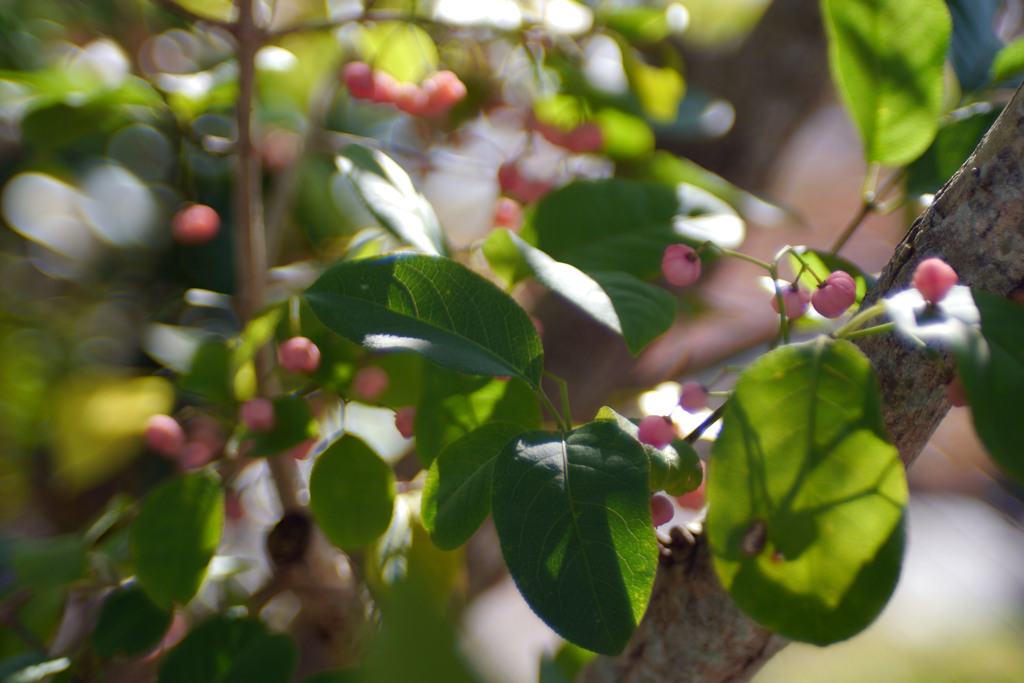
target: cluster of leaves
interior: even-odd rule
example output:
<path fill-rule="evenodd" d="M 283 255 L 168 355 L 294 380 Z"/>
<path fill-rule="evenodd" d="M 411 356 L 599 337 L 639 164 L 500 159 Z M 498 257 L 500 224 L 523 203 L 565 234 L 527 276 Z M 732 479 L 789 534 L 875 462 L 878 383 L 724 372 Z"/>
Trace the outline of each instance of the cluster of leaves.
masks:
<path fill-rule="evenodd" d="M 344 23 L 338 35 L 304 26 L 327 18 L 311 15 L 292 25 L 271 24 L 256 74 L 269 200 L 288 199 L 287 219 L 271 225 L 270 252 L 303 259 L 275 272 L 282 286 L 258 317 L 238 322 L 231 311 L 230 234 L 225 231 L 206 244 L 173 247 L 156 229 L 186 200 L 228 207 L 233 106 L 240 91 L 229 38 L 233 2 L 179 4 L 209 22 L 162 31 L 142 52 L 153 60 L 169 51 L 195 68 L 186 74 L 150 63 L 145 78 L 135 77 L 112 40 L 71 55 L 61 64 L 20 63 L 30 51 L 9 40 L 3 116 L 17 118 L 24 146 L 52 159 L 5 167 L 4 218 L 26 245 L 26 258 L 76 299 L 159 282 L 153 271 L 173 270 L 174 299 L 159 293 L 126 316 L 137 328 L 157 305 L 163 310 L 141 344 L 158 370 L 145 378 L 89 375 L 101 361 L 135 365 L 134 347 L 111 359 L 85 347 L 80 365 L 61 368 L 43 361 L 62 352 L 17 344 L 51 317 L 50 303 L 18 302 L 33 314 L 0 318 L 0 345 L 46 369 L 34 385 L 13 369 L 0 377 L 28 407 L 57 396 L 52 441 L 41 440 L 42 410 L 17 422 L 25 461 L 38 443 L 53 453 L 55 479 L 73 495 L 94 488 L 137 461 L 146 417 L 175 412 L 198 442 L 198 424 L 215 433 L 212 464 L 145 460 L 145 481 L 110 501 L 86 530 L 50 539 L 11 539 L 1 549 L 19 583 L 5 588 L 31 635 L 24 643 L 4 635 L 2 672 L 22 678 L 93 669 L 120 657 L 142 657 L 164 642 L 160 681 L 289 680 L 297 656 L 294 642 L 245 612 L 236 567 L 218 557 L 243 481 L 259 458 L 303 457 L 316 438 L 309 478 L 309 513 L 331 544 L 366 558 L 365 581 L 383 608 L 384 628 L 358 680 L 400 680 L 393 650 L 417 639 L 459 679 L 470 677 L 454 654 L 441 614 L 458 587 L 459 550 L 491 514 L 508 570 L 530 606 L 558 633 L 581 648 L 612 656 L 622 651 L 647 607 L 659 555 L 648 502 L 655 491 L 681 496 L 702 483 L 694 434 L 660 449 L 640 441 L 635 421 L 608 407 L 574 428 L 566 402 L 556 408 L 544 390 L 544 347 L 535 323 L 514 296 L 520 283 L 535 280 L 620 337 L 636 355 L 675 323 L 681 299 L 663 286 L 659 265 L 667 246 L 687 243 L 711 260 L 743 244 L 745 193 L 684 160 L 653 150 L 658 126 L 685 127 L 684 87 L 671 37 L 673 7 L 602 6 L 597 11 L 563 0 L 588 25 L 568 29 L 545 17 L 521 17 L 536 33 L 436 17 L 369 15 Z M 875 619 L 894 589 L 902 558 L 907 487 L 899 457 L 885 435 L 876 380 L 868 360 L 839 333 L 772 349 L 744 370 L 724 407 L 708 470 L 706 531 L 722 582 L 752 618 L 791 638 L 824 644 L 850 637 Z M 985 93 L 1020 68 L 1017 44 L 955 64 L 966 94 L 951 117 L 942 75 L 949 44 L 966 41 L 941 0 L 823 1 L 835 77 L 873 164 L 910 167 L 908 186 L 925 190 L 965 156 L 987 123 Z M 559 156 L 560 169 L 579 161 L 579 173 L 545 177 L 556 188 L 529 205 L 520 232 L 484 229 L 470 250 L 459 244 L 424 193 L 413 163 L 500 105 L 529 111 L 517 119 L 529 142 L 500 162 L 526 163 L 536 129 L 569 131 L 595 123 L 601 132 L 597 154 Z M 898 328 L 925 347 L 937 342 L 954 351 L 981 438 L 1009 474 L 1024 480 L 1008 413 L 1024 382 L 1021 307 L 963 287 L 942 305 L 899 296 L 886 303 Z M 348 96 L 338 77 L 341 63 L 357 60 L 412 84 L 447 66 L 467 84 L 467 98 L 429 121 Z M 237 420 L 239 406 L 266 389 L 261 349 L 299 334 L 317 344 L 322 362 L 306 375 L 275 370 L 274 425 L 260 432 Z M 359 402 L 391 410 L 415 405 L 415 455 L 377 444 L 346 419 Z M 102 605 L 84 643 L 56 654 L 39 645 L 53 636 L 72 583 Z M 614 90 L 594 85 L 576 51 L 537 39 L 544 32 L 566 41 L 589 39 L 618 51 L 626 86 Z M 859 302 L 872 280 L 832 253 L 793 249 L 795 279 L 810 287 L 840 268 L 855 276 Z M 66 181 L 103 152 L 120 165 L 77 187 Z M 212 604 L 215 612 L 175 644 L 167 635 L 183 612 L 197 615 Z M 361 397 L 355 378 L 369 366 L 386 372 L 388 387 Z M 127 222 L 101 208 L 115 192 L 144 208 Z M 18 198 L 44 193 L 63 202 L 54 213 L 28 211 Z M 5 36 L 36 40 L 30 13 L 12 19 Z M 991 66 L 991 79 L 965 80 L 978 61 Z M 392 137 L 412 141 L 383 152 L 374 140 Z M 524 66 L 526 76 L 498 79 L 510 63 Z M 301 134 L 328 150 L 303 153 Z M 350 680 L 349 671 L 307 680 Z M 821 319 L 796 329 L 821 331 Z M 169 19 L 147 7 L 148 20 Z"/>

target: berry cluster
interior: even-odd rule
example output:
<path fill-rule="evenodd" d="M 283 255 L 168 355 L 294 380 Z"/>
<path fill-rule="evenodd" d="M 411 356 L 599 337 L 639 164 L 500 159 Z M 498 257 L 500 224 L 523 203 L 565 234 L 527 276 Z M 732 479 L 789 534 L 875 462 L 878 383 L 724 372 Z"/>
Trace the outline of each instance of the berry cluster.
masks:
<path fill-rule="evenodd" d="M 591 122 L 583 123 L 570 130 L 565 130 L 557 126 L 534 120 L 531 127 L 542 135 L 545 139 L 555 145 L 563 147 L 575 154 L 580 154 L 599 151 L 603 146 L 604 142 L 601 129 L 597 123 Z"/>
<path fill-rule="evenodd" d="M 452 106 L 464 99 L 467 94 L 467 87 L 453 72 L 445 70 L 435 73 L 420 85 L 408 82 L 401 82 L 386 72 L 374 69 L 364 62 L 349 62 L 343 69 L 342 77 L 345 85 L 352 96 L 378 103 L 392 103 L 400 110 L 415 116 L 436 116 L 448 112 Z"/>

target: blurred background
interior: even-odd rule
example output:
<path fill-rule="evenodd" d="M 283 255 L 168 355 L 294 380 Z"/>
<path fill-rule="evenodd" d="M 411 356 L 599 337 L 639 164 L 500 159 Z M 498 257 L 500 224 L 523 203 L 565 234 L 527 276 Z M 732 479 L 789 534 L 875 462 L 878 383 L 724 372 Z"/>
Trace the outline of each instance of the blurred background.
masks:
<path fill-rule="evenodd" d="M 502 196 L 527 210 L 545 193 L 578 178 L 629 177 L 695 183 L 727 202 L 744 219 L 731 239 L 743 252 L 768 260 L 785 244 L 827 249 L 863 207 L 865 191 L 881 186 L 890 172 L 866 167 L 860 141 L 831 84 L 825 36 L 816 0 L 547 1 L 465 0 L 362 2 L 355 0 L 267 0 L 259 18 L 275 35 L 257 56 L 259 131 L 273 302 L 287 299 L 306 286 L 324 263 L 354 249 L 377 254 L 397 245 L 366 210 L 335 155 L 352 140 L 380 149 L 399 162 L 434 208 L 460 259 L 480 265 L 479 244 L 502 220 L 495 215 Z M 0 0 L 0 579 L 0 607 L 16 605 L 20 587 L 31 584 L 33 601 L 0 622 L 0 666 L 36 640 L 52 644 L 66 618 L 67 586 L 105 572 L 71 549 L 105 511 L 138 497 L 181 464 L 146 451 L 140 433 L 148 415 L 178 411 L 192 439 L 218 454 L 230 435 L 230 416 L 211 414 L 178 392 L 201 344 L 240 334 L 233 308 L 231 162 L 237 80 L 233 36 L 218 24 L 233 16 L 228 0 L 180 2 L 208 22 L 185 21 L 159 1 Z M 997 472 L 973 434 L 969 408 L 953 408 L 909 473 L 912 495 L 907 556 L 897 594 L 876 624 L 852 640 L 827 648 L 791 645 L 759 674 L 756 681 L 1024 681 L 1024 547 L 1022 491 Z M 674 327 L 635 359 L 616 337 L 553 294 L 531 284 L 515 293 L 542 326 L 547 368 L 568 380 L 574 412 L 586 420 L 605 403 L 662 415 L 675 405 L 680 380 L 715 378 L 721 366 L 748 362 L 772 341 L 779 325 L 759 270 L 729 259 L 710 264 L 698 286 L 679 295 L 681 313 Z M 870 214 L 841 253 L 869 273 L 878 273 L 917 214 L 971 151 L 1018 83 L 989 81 L 991 59 L 1022 32 L 1024 6 L 1015 0 L 947 0 L 955 25 L 947 72 L 950 123 L 935 144 L 882 199 L 888 210 Z M 533 682 L 562 645 L 523 603 L 500 562 L 492 527 L 486 526 L 471 543 L 456 628 L 463 653 L 486 681 Z M 270 572 L 262 537 L 281 515 L 260 463 L 240 472 L 230 488 L 229 520 L 215 570 L 241 592 L 255 592 Z M 400 80 L 415 82 L 443 67 L 458 74 L 469 94 L 442 119 L 430 120 L 350 96 L 340 76 L 343 63 L 374 60 Z M 394 464 L 408 456 L 409 444 L 396 433 L 391 410 L 350 402 L 343 414 L 324 413 L 326 429 L 345 427 L 362 435 Z M 187 202 L 212 206 L 225 226 L 207 243 L 186 245 L 172 239 L 171 217 Z M 552 142 L 542 126 L 578 121 L 580 101 L 600 125 L 602 145 L 581 152 Z M 411 16 L 420 20 L 397 39 L 387 21 Z M 350 382 L 359 359 L 338 362 L 338 383 Z M 820 318 L 799 328 L 808 335 L 822 329 Z M 499 172 L 512 167 L 516 184 Z"/>

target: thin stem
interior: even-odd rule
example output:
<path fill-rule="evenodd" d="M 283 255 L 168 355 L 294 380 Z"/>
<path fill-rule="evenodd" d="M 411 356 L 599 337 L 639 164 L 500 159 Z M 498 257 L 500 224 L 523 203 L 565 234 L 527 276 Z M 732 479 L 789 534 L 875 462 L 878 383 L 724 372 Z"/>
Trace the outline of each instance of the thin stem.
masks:
<path fill-rule="evenodd" d="M 880 334 L 894 330 L 896 327 L 895 323 L 891 322 L 850 332 L 843 337 L 848 340 L 851 340 L 876 334 Z"/>
<path fill-rule="evenodd" d="M 557 409 L 542 389 L 538 389 L 536 392 L 548 410 L 552 415 L 561 431 L 567 431 L 569 430 L 566 424 L 563 420 Z"/>
<path fill-rule="evenodd" d="M 896 170 L 876 192 L 864 199 L 860 209 L 844 229 L 830 249 L 830 253 L 837 254 L 860 226 L 869 214 L 876 209 L 879 204 L 878 199 L 886 194 L 904 175 L 907 169 L 905 167 Z"/>
<path fill-rule="evenodd" d="M 851 318 L 848 322 L 832 333 L 833 338 L 849 338 L 850 333 L 856 330 L 866 322 L 885 313 L 885 308 L 884 303 L 879 302 L 868 308 L 859 312 Z"/>
<path fill-rule="evenodd" d="M 733 257 L 756 265 L 770 272 L 774 272 L 772 264 L 748 255 L 722 247 L 713 243 L 708 242 L 704 244 L 708 244 L 711 245 L 723 255 Z"/>
<path fill-rule="evenodd" d="M 544 375 L 553 381 L 558 385 L 562 403 L 562 408 L 565 422 L 568 429 L 571 430 L 572 426 L 571 413 L 566 380 L 548 371 L 544 371 Z"/>
<path fill-rule="evenodd" d="M 695 443 L 706 430 L 721 418 L 724 413 L 724 409 L 727 403 L 724 403 L 714 410 L 705 420 L 686 436 L 683 440 L 691 445 Z"/>
<path fill-rule="evenodd" d="M 232 26 L 238 42 L 238 93 L 236 119 L 238 140 L 236 145 L 237 165 L 233 189 L 237 276 L 236 302 L 238 315 L 243 324 L 253 318 L 265 303 L 267 261 L 263 214 L 260 159 L 253 142 L 253 113 L 255 106 L 255 56 L 262 43 L 262 31 L 255 25 L 253 0 L 239 0 L 236 5 L 238 9 L 238 22 Z M 266 460 L 284 510 L 298 507 L 299 476 L 294 461 L 287 457 L 273 457 Z M 255 358 L 258 391 L 263 395 L 268 394 L 272 364 L 271 347 L 267 345 L 260 349 Z"/>

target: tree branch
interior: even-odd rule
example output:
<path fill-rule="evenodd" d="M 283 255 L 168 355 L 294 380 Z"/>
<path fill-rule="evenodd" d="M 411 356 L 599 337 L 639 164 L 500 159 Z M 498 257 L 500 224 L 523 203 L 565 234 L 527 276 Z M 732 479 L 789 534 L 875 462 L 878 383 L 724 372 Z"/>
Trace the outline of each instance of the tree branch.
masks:
<path fill-rule="evenodd" d="M 938 256 L 954 267 L 965 285 L 1020 301 L 1024 298 L 1024 169 L 1024 90 L 1019 90 L 970 158 L 938 194 L 932 204 L 914 224 L 862 304 L 867 307 L 886 294 L 908 288 L 916 264 L 926 257 Z M 680 556 L 676 550 L 661 564 L 648 611 L 625 652 L 617 658 L 597 658 L 577 679 L 586 683 L 613 681 L 676 681 L 694 683 L 747 681 L 783 644 L 737 609 L 716 579 L 703 537 L 690 556 Z M 872 362 L 880 380 L 886 425 L 905 465 L 911 465 L 948 409 L 941 372 L 916 349 L 893 334 L 858 339 L 858 344 Z"/>

